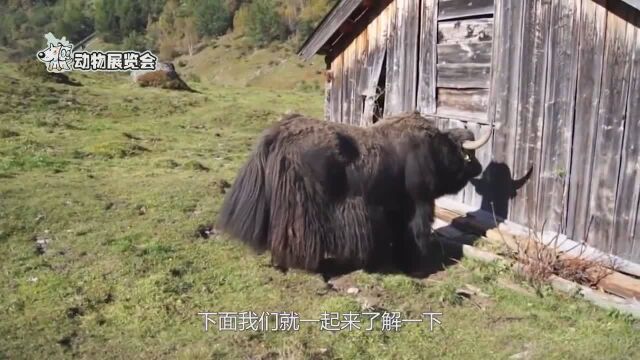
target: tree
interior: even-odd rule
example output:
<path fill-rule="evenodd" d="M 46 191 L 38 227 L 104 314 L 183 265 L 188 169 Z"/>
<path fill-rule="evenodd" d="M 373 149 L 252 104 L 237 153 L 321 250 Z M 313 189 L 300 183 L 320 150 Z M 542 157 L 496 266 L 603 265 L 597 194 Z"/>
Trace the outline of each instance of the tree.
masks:
<path fill-rule="evenodd" d="M 251 4 L 249 8 L 250 15 L 248 25 L 249 35 L 256 45 L 263 46 L 275 40 L 284 40 L 286 35 L 285 30 L 281 16 L 276 10 L 276 5 L 274 0 L 254 0 Z"/>
<path fill-rule="evenodd" d="M 180 36 L 178 32 L 181 29 L 179 25 L 179 4 L 178 0 L 170 0 L 165 3 L 154 30 L 157 34 L 159 53 L 160 57 L 164 60 L 168 60 L 173 58 L 177 52 L 176 50 Z"/>
<path fill-rule="evenodd" d="M 247 35 L 248 31 L 248 24 L 250 15 L 249 8 L 248 4 L 244 4 L 235 12 L 233 20 L 233 30 L 236 34 L 243 35 Z"/>
<path fill-rule="evenodd" d="M 84 9 L 85 3 L 83 0 L 66 0 L 60 2 L 56 8 L 54 13 L 56 21 L 55 26 L 55 32 L 62 35 L 58 36 L 65 36 L 73 42 L 81 40 L 92 33 L 94 29 L 94 22 L 92 18 L 86 14 Z"/>
<path fill-rule="evenodd" d="M 120 32 L 123 37 L 126 36 L 132 32 L 141 32 L 145 30 L 147 17 L 143 13 L 138 0 L 116 0 L 116 11 Z"/>
<path fill-rule="evenodd" d="M 94 18 L 95 28 L 103 37 L 106 41 L 113 42 L 119 41 L 123 38 L 120 32 L 119 20 L 116 11 L 116 5 L 115 0 L 96 0 L 95 5 Z"/>
<path fill-rule="evenodd" d="M 164 4 L 164 0 L 147 0 L 143 1 L 133 0 L 95 0 L 94 9 L 94 13 L 95 29 L 104 37 L 106 41 L 115 42 L 120 42 L 132 32 L 142 33 L 146 30 L 148 19 L 158 15 L 158 5 Z"/>
<path fill-rule="evenodd" d="M 196 28 L 200 35 L 205 36 L 218 36 L 222 35 L 230 28 L 232 21 L 232 15 L 225 3 L 224 0 L 193 0 L 191 5 L 195 19 Z"/>
<path fill-rule="evenodd" d="M 184 23 L 183 40 L 184 46 L 188 49 L 189 56 L 193 56 L 195 46 L 199 39 L 195 18 L 189 17 L 185 19 Z"/>

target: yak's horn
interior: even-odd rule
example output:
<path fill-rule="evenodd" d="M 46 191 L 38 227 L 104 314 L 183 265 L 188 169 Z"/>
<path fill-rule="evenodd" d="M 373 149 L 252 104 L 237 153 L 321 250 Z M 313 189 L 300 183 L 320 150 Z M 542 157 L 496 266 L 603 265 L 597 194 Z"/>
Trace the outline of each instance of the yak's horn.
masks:
<path fill-rule="evenodd" d="M 492 129 L 486 133 L 482 138 L 472 141 L 464 141 L 462 145 L 464 149 L 469 150 L 475 150 L 481 147 L 487 143 L 490 139 L 492 135 L 493 130 Z"/>

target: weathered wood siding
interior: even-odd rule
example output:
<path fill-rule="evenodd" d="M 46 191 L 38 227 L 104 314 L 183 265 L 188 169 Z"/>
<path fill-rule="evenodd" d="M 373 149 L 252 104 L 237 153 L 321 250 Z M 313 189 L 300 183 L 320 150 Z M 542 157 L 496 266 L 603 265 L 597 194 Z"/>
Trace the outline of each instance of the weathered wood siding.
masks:
<path fill-rule="evenodd" d="M 562 0 L 551 3 L 550 17 L 549 46 L 550 51 L 547 55 L 547 75 L 550 80 L 546 82 L 545 97 L 545 107 L 542 137 L 542 152 L 538 177 L 539 185 L 537 209 L 538 218 L 544 218 L 546 227 L 550 230 L 565 233 L 565 218 L 569 184 L 567 178 L 570 167 L 577 74 L 579 29 L 580 11 L 582 0 Z"/>
<path fill-rule="evenodd" d="M 392 39 L 389 34 L 394 30 L 390 27 L 396 25 L 390 21 L 395 15 L 395 7 L 389 6 L 360 33 L 345 49 L 332 60 L 329 72 L 331 76 L 325 107 L 330 111 L 328 118 L 332 121 L 364 126 L 372 125 L 376 99 L 383 94 L 384 90 L 378 88 L 382 67 L 388 51 L 388 45 Z M 415 78 L 415 72 L 410 74 Z M 403 97 L 400 92 L 398 98 Z"/>
<path fill-rule="evenodd" d="M 436 79 L 437 106 L 435 111 L 441 116 L 465 119 L 467 124 L 471 120 L 487 123 L 489 91 L 491 79 L 491 70 L 493 42 L 494 6 L 494 0 L 475 0 L 471 1 L 451 0 L 439 0 L 438 5 L 438 25 Z"/>
<path fill-rule="evenodd" d="M 513 11 L 521 2 L 496 1 L 496 24 L 490 106 L 490 118 L 502 126 L 494 138 L 493 163 L 506 165 L 515 179 L 524 176 L 530 168 L 533 175 L 523 187 L 506 191 L 518 194 L 511 200 L 507 216 L 510 220 L 535 228 L 560 232 L 578 241 L 584 241 L 597 248 L 633 261 L 640 261 L 639 223 L 640 175 L 639 100 L 637 60 L 640 44 L 638 25 L 638 11 L 629 14 L 590 0 L 532 0 L 523 2 L 523 11 Z M 511 53 L 503 58 L 498 56 L 500 47 Z M 515 31 L 517 22 L 522 22 L 522 32 Z"/>
<path fill-rule="evenodd" d="M 640 10 L 616 5 L 621 1 L 565 0 L 395 0 L 342 52 L 332 59 L 326 106 L 329 120 L 366 126 L 373 123 L 378 98 L 383 97 L 384 115 L 390 115 L 416 110 L 433 117 L 441 129 L 464 127 L 479 135 L 493 126 L 495 130 L 491 143 L 475 154 L 486 169 L 484 174 L 451 198 L 504 216 L 513 221 L 538 229 L 557 230 L 575 240 L 587 242 L 597 248 L 633 261 L 640 261 L 640 29 Z M 515 182 L 530 171 L 528 182 Z"/>
<path fill-rule="evenodd" d="M 453 128 L 467 128 L 477 136 L 489 130 L 488 116 L 493 50 L 494 14 L 494 0 L 441 0 L 437 2 L 437 28 L 435 69 L 436 115 L 443 117 L 439 123 L 442 129 Z M 457 194 L 448 197 L 457 201 L 480 207 L 483 199 L 483 190 L 479 184 L 470 184 Z M 492 148 L 490 144 L 476 151 L 476 156 L 484 168 L 489 165 L 492 155 Z M 426 46 L 422 42 L 419 46 Z"/>
<path fill-rule="evenodd" d="M 593 220 L 587 233 L 588 241 L 600 249 L 609 251 L 614 249 L 614 242 L 620 241 L 611 237 L 616 220 L 615 215 L 616 198 L 620 173 L 623 141 L 625 132 L 627 104 L 629 100 L 629 80 L 631 72 L 632 58 L 634 47 L 638 45 L 635 41 L 636 29 L 618 16 L 610 12 L 607 17 L 607 31 L 605 40 L 604 63 L 600 93 L 595 155 L 593 168 L 591 173 L 592 183 L 590 193 L 590 215 Z M 638 103 L 638 94 L 630 100 Z"/>
<path fill-rule="evenodd" d="M 595 149 L 601 82 L 604 63 L 604 52 L 607 17 L 607 9 L 593 2 L 586 1 L 582 4 L 581 19 L 581 27 L 579 45 L 579 56 L 575 120 L 572 159 L 569 182 L 570 188 L 568 203 L 567 227 L 567 233 L 577 240 L 582 240 L 586 238 L 586 231 L 590 222 L 589 204 L 591 181 L 591 174 L 594 164 Z"/>
<path fill-rule="evenodd" d="M 511 171 L 513 177 L 521 177 L 531 169 L 531 178 L 519 189 L 509 189 L 513 193 L 517 192 L 517 196 L 512 199 L 509 214 L 511 219 L 515 219 L 527 225 L 536 226 L 536 205 L 537 201 L 541 153 L 544 109 L 545 86 L 547 77 L 547 68 L 550 22 L 550 3 L 544 0 L 527 1 L 524 9 L 521 57 L 520 74 L 517 115 L 514 119 L 517 123 L 515 142 L 517 151 Z"/>
<path fill-rule="evenodd" d="M 419 19 L 420 13 L 419 8 L 420 2 L 415 0 L 395 0 L 388 6 L 390 23 L 389 27 L 390 35 L 387 46 L 386 69 L 386 78 L 384 115 L 391 115 L 412 111 L 416 109 L 418 49 L 419 29 Z"/>

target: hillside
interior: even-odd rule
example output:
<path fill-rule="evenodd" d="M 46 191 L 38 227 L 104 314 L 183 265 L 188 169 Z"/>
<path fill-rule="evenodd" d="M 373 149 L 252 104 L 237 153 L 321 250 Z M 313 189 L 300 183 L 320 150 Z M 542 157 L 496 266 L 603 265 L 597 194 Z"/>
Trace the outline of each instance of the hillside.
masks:
<path fill-rule="evenodd" d="M 322 95 L 324 89 L 324 73 L 325 67 L 323 59 L 318 56 L 309 62 L 302 61 L 295 53 L 296 49 L 287 44 L 281 44 L 273 45 L 267 48 L 254 49 L 244 39 L 236 39 L 231 35 L 227 35 L 216 40 L 193 56 L 184 55 L 175 59 L 178 71 L 185 74 L 187 79 L 200 79 L 204 81 L 208 81 L 212 84 L 242 86 L 256 86 L 265 88 L 284 89 L 295 89 Z"/>

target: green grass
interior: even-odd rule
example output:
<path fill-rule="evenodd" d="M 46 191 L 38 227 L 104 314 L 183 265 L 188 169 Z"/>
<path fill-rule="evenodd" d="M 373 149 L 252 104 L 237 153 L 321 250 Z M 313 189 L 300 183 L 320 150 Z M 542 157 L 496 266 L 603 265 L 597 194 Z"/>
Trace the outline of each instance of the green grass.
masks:
<path fill-rule="evenodd" d="M 38 82 L 19 75 L 14 66 L 0 64 L 0 311 L 0 358 L 134 358 L 207 359 L 278 358 L 405 359 L 444 358 L 494 359 L 524 352 L 532 359 L 640 359 L 638 322 L 596 308 L 583 301 L 543 291 L 538 294 L 503 267 L 466 260 L 423 281 L 396 275 L 353 273 L 346 279 L 361 292 L 356 294 L 328 290 L 320 276 L 295 271 L 284 275 L 268 266 L 268 255 L 257 256 L 226 236 L 198 237 L 197 228 L 212 223 L 223 198 L 221 183 L 231 181 L 262 128 L 289 110 L 321 117 L 322 97 L 315 93 L 239 86 L 216 87 L 206 82 L 192 84 L 201 94 L 137 88 L 121 75 L 71 74 L 83 87 Z M 399 332 L 367 331 L 320 332 L 317 324 L 302 323 L 298 332 L 221 332 L 214 328 L 205 333 L 199 311 L 295 311 L 304 319 L 319 319 L 322 312 L 360 312 L 363 299 L 413 320 L 428 310 L 442 312 L 442 326 L 430 331 L 427 323 L 405 324 Z M 480 288 L 488 297 L 461 298 L 456 290 L 469 284 Z M 37 253 L 35 240 L 46 241 L 46 252 Z M 503 287 L 506 281 L 522 291 Z"/>

